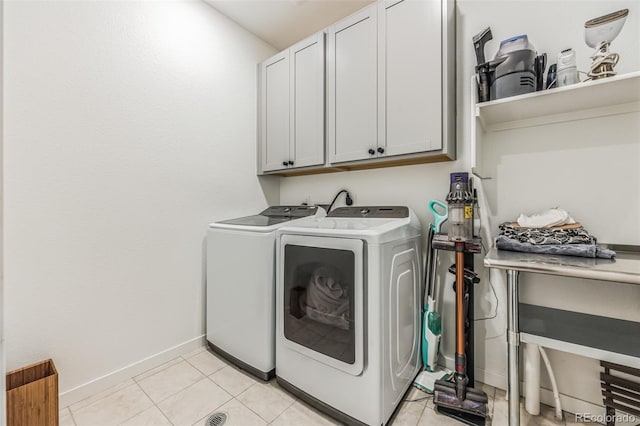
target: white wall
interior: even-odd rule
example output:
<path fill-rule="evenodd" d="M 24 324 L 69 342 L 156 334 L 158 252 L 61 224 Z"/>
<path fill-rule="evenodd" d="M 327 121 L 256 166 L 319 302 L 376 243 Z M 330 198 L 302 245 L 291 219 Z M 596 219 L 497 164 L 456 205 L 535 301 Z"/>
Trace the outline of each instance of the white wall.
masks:
<path fill-rule="evenodd" d="M 580 68 L 586 69 L 589 52 L 581 37 L 584 20 L 627 6 L 632 14 L 612 49 L 621 53 L 620 73 L 640 69 L 640 10 L 635 2 L 575 1 L 549 2 L 459 0 L 458 4 L 458 160 L 454 162 L 282 179 L 278 195 L 278 181 L 255 178 L 256 64 L 275 51 L 200 2 L 7 2 L 5 13 L 5 151 L 4 156 L 6 317 L 7 363 L 10 369 L 51 356 L 58 365 L 63 392 L 203 334 L 202 243 L 207 222 L 253 212 L 272 202 L 328 201 L 342 186 L 351 190 L 358 204 L 405 204 L 415 209 L 425 226 L 430 219 L 425 204 L 432 198 L 445 199 L 449 172 L 469 169 L 468 125 L 469 80 L 475 61 L 470 40 L 473 35 L 491 24 L 495 40 L 487 48 L 490 57 L 501 39 L 525 32 L 540 50 L 553 54 L 570 45 L 578 50 Z M 570 211 L 603 241 L 640 244 L 640 224 L 634 219 L 640 209 L 640 133 L 638 114 L 499 133 L 486 140 L 485 155 L 495 177 L 487 186 L 496 224 L 520 213 L 560 205 Z M 640 320 L 640 288 L 524 275 L 522 301 Z M 504 288 L 495 288 L 499 297 L 497 319 L 475 323 L 478 334 L 494 338 L 478 342 L 479 378 L 505 386 Z M 562 393 L 598 403 L 597 361 L 553 352 Z M 491 314 L 497 306 L 485 275 L 478 291 L 478 317 Z M 453 353 L 451 321 L 445 327 L 444 354 Z M 448 284 L 444 318 L 452 318 L 451 290 Z"/>
<path fill-rule="evenodd" d="M 0 1 L 0 425 L 6 424 L 6 413 L 5 415 L 6 404 L 5 400 L 6 396 L 6 380 L 4 380 L 6 372 L 5 350 L 4 313 L 4 279 L 3 256 L 4 235 L 3 226 L 4 199 L 3 192 L 3 178 L 4 174 L 3 167 L 3 106 L 2 95 L 4 83 L 3 78 L 3 29 L 2 20 L 3 16 L 4 2 Z"/>
<path fill-rule="evenodd" d="M 486 182 L 489 201 L 494 208 L 494 233 L 499 222 L 515 219 L 520 212 L 530 213 L 558 205 L 567 209 L 603 242 L 640 244 L 640 223 L 637 219 L 640 208 L 640 116 L 635 113 L 611 117 L 504 132 L 485 137 L 485 156 L 494 179 Z M 314 202 L 327 201 L 338 189 L 347 188 L 355 195 L 357 204 L 406 204 L 417 212 L 424 227 L 431 219 L 425 204 L 432 198 L 444 200 L 448 189 L 448 172 L 468 170 L 470 166 L 468 125 L 470 92 L 469 81 L 475 62 L 471 37 L 490 25 L 495 39 L 486 48 L 487 57 L 493 57 L 501 40 L 525 32 L 540 52 L 548 52 L 553 64 L 557 52 L 569 46 L 577 50 L 579 69 L 587 70 L 590 52 L 583 39 L 583 25 L 586 20 L 625 7 L 631 12 L 624 29 L 611 48 L 622 55 L 617 70 L 622 73 L 640 70 L 640 9 L 637 2 L 587 1 L 496 1 L 458 0 L 457 20 L 458 160 L 453 162 L 282 179 L 280 196 L 283 203 L 304 201 L 308 197 Z M 640 287 L 606 284 L 601 282 L 531 276 L 523 273 L 521 301 L 640 321 Z M 477 289 L 476 318 L 489 317 L 498 309 L 496 319 L 476 322 L 477 379 L 506 388 L 505 300 L 506 290 L 494 282 L 498 303 L 488 285 L 487 273 L 483 272 L 483 280 Z M 555 352 L 550 355 L 558 376 L 560 392 L 578 399 L 600 404 L 598 361 Z M 444 353 L 451 365 L 454 344 L 452 278 L 449 274 L 445 288 L 444 322 Z M 449 266 L 452 259 L 445 257 L 440 265 Z M 543 373 L 543 386 L 550 387 Z M 440 267 L 441 277 L 447 276 Z"/>
<path fill-rule="evenodd" d="M 52 356 L 60 372 L 61 393 L 204 334 L 202 251 L 207 224 L 215 220 L 249 214 L 278 201 L 277 181 L 256 178 L 256 63 L 273 54 L 275 50 L 200 1 L 144 2 L 7 2 L 5 10 L 5 235 L 7 366 L 11 369 Z"/>

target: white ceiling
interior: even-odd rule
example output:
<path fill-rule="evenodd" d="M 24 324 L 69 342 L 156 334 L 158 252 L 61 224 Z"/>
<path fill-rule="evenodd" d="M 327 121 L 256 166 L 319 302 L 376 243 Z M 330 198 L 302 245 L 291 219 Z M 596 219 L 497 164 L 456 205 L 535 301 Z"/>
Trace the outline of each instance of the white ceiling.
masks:
<path fill-rule="evenodd" d="M 210 5 L 243 27 L 279 50 L 286 48 L 298 41 L 314 33 L 374 1 L 375 0 L 204 0 Z"/>

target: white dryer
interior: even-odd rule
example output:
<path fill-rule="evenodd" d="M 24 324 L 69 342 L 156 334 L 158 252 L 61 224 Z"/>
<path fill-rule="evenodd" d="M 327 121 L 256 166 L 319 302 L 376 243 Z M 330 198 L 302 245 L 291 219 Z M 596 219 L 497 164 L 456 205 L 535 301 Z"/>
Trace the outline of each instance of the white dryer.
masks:
<path fill-rule="evenodd" d="M 335 418 L 347 424 L 381 425 L 387 423 L 421 368 L 420 346 L 422 282 L 421 278 L 422 253 L 420 227 L 416 215 L 406 207 L 346 207 L 336 209 L 323 218 L 285 226 L 278 230 L 276 313 L 276 377 L 281 386 Z"/>
<path fill-rule="evenodd" d="M 326 211 L 318 207 L 298 206 L 273 206 L 256 215 L 209 224 L 207 235 L 206 310 L 207 342 L 212 350 L 243 369 L 264 380 L 268 380 L 274 376 L 275 360 L 275 270 L 276 230 L 285 225 L 324 216 Z"/>

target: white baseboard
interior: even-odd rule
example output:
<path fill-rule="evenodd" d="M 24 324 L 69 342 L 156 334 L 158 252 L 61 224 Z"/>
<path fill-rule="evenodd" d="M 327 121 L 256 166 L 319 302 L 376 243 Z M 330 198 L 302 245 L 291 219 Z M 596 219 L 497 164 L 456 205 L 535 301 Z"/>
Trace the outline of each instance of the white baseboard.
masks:
<path fill-rule="evenodd" d="M 500 373 L 495 371 L 482 369 L 483 368 L 475 368 L 475 379 L 480 382 L 484 383 L 499 389 L 506 389 L 507 385 L 507 379 L 506 375 Z"/>
<path fill-rule="evenodd" d="M 124 367 L 59 394 L 59 407 L 63 408 L 97 393 L 101 392 L 148 370 L 171 360 L 181 355 L 186 354 L 206 344 L 205 335 L 202 335 L 170 348 Z"/>
<path fill-rule="evenodd" d="M 559 396 L 563 411 L 570 413 L 587 413 L 596 415 L 600 415 L 604 413 L 604 408 L 602 404 L 598 404 L 573 397 L 569 395 L 561 394 Z M 478 381 L 500 389 L 506 390 L 507 384 L 507 379 L 506 375 L 502 375 L 493 371 L 475 368 L 475 377 Z M 551 407 L 555 407 L 555 401 L 552 390 L 544 388 L 540 388 L 540 402 Z M 520 387 L 524 391 L 524 382 L 521 382 Z M 526 396 L 522 391 L 520 396 Z"/>
<path fill-rule="evenodd" d="M 570 413 L 586 413 L 596 415 L 600 415 L 604 414 L 605 410 L 603 405 L 595 404 L 591 402 L 578 399 L 564 394 L 559 395 L 563 411 Z M 555 407 L 555 402 L 552 390 L 541 388 L 540 391 L 540 400 L 543 404 Z M 574 420 L 572 417 L 565 420 Z"/>
<path fill-rule="evenodd" d="M 475 379 L 481 382 L 500 389 L 506 389 L 507 385 L 507 379 L 506 375 L 496 371 L 488 370 L 476 367 L 474 370 L 475 374 Z M 440 353 L 439 363 L 442 364 L 447 368 L 455 372 L 455 365 L 453 357 L 444 356 Z"/>

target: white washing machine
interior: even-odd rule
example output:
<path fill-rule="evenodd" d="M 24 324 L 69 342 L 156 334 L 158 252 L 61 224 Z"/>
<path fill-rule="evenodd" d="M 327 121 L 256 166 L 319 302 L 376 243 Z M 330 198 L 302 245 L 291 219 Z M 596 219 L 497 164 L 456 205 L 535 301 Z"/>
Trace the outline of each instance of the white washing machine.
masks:
<path fill-rule="evenodd" d="M 346 207 L 336 209 L 323 218 L 285 226 L 278 230 L 276 313 L 276 377 L 281 386 L 335 418 L 347 424 L 381 425 L 387 423 L 421 368 L 420 346 L 422 281 L 421 276 L 422 254 L 420 228 L 416 215 L 406 207 Z"/>
<path fill-rule="evenodd" d="M 256 215 L 209 224 L 207 235 L 206 311 L 207 339 L 209 347 L 215 352 L 245 370 L 264 380 L 269 380 L 274 376 L 275 360 L 275 270 L 276 230 L 285 225 L 324 216 L 326 211 L 318 207 L 298 206 L 273 206 Z"/>

